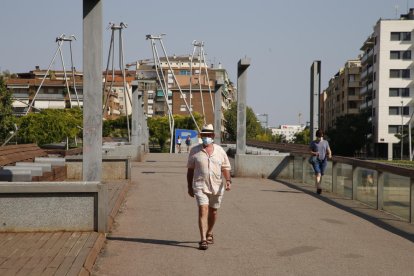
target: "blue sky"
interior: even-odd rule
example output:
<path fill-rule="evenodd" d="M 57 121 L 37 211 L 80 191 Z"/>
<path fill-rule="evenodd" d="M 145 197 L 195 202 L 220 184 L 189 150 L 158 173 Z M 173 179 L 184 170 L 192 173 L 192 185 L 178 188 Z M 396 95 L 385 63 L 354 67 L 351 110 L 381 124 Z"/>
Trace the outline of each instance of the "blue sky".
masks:
<path fill-rule="evenodd" d="M 246 56 L 251 58 L 251 66 L 248 73 L 248 90 L 247 101 L 256 113 L 269 113 L 269 125 L 298 124 L 298 114 L 302 113 L 301 124 L 309 120 L 309 71 L 311 63 L 315 60 L 322 60 L 322 88 L 326 87 L 330 77 L 334 75 L 345 62 L 358 56 L 360 47 L 365 39 L 371 34 L 372 28 L 379 18 L 396 18 L 396 14 L 406 13 L 407 7 L 414 7 L 414 0 L 260 0 L 252 1 L 220 0 L 201 1 L 197 0 L 155 1 L 144 1 L 118 0 L 116 1 L 103 1 L 104 27 L 110 22 L 125 22 L 129 26 L 124 32 L 125 62 L 129 62 L 152 57 L 150 45 L 145 39 L 146 34 L 167 33 L 163 41 L 169 54 L 192 54 L 192 40 L 204 41 L 208 62 L 217 64 L 221 62 L 228 71 L 232 80 L 236 83 L 236 70 L 238 60 Z M 42 68 L 47 68 L 57 47 L 54 39 L 62 33 L 69 35 L 74 34 L 78 40 L 73 43 L 74 57 L 74 65 L 78 68 L 82 68 L 82 1 L 21 0 L 19 1 L 5 1 L 1 4 L 0 31 L 0 71 L 7 70 L 14 72 L 26 72 L 38 65 Z M 104 30 L 104 65 L 105 67 L 111 31 Z M 62 70 L 60 59 L 51 67 L 57 70 Z M 63 48 L 65 55 L 65 63 L 69 65 L 68 48 Z"/>

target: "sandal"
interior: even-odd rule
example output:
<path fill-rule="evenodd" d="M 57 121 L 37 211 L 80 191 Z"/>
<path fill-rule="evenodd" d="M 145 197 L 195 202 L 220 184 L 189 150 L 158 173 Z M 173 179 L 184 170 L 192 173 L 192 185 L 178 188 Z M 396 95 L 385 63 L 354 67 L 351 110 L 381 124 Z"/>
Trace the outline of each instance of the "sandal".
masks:
<path fill-rule="evenodd" d="M 197 249 L 202 250 L 207 250 L 208 248 L 208 242 L 206 240 L 202 240 L 204 241 L 199 242 L 199 248 Z"/>
<path fill-rule="evenodd" d="M 210 244 L 214 244 L 214 240 L 213 233 L 209 234 L 207 234 L 206 237 L 207 243 Z"/>

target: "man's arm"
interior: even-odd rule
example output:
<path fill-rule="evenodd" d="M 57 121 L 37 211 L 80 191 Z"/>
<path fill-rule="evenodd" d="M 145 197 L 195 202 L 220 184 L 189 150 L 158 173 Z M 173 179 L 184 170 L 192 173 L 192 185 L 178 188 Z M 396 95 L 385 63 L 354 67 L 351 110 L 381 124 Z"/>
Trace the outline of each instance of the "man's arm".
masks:
<path fill-rule="evenodd" d="M 229 191 L 231 188 L 231 182 L 232 184 L 231 179 L 230 170 L 224 169 L 223 168 L 222 172 L 226 182 L 226 186 L 225 187 L 226 191 Z"/>
<path fill-rule="evenodd" d="M 194 169 L 192 168 L 188 168 L 187 173 L 187 178 L 188 190 L 188 194 L 192 197 L 194 197 L 194 194 L 192 186 L 193 179 L 194 173 Z"/>

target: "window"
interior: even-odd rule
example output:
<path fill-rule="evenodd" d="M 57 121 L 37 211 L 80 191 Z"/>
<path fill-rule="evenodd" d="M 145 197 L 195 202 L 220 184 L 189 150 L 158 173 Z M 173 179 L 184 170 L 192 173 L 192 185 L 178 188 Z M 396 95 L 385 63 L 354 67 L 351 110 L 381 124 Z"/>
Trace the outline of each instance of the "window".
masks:
<path fill-rule="evenodd" d="M 390 59 L 394 59 L 394 60 L 396 59 L 400 59 L 400 51 L 390 51 Z"/>
<path fill-rule="evenodd" d="M 402 32 L 400 36 L 400 40 L 405 41 L 410 41 L 411 39 L 411 32 Z"/>
<path fill-rule="evenodd" d="M 353 109 L 357 108 L 357 103 L 355 101 L 352 101 L 348 102 L 348 107 L 349 109 Z"/>
<path fill-rule="evenodd" d="M 154 99 L 154 93 L 148 93 L 148 99 Z"/>
<path fill-rule="evenodd" d="M 404 97 L 410 97 L 410 89 L 408 88 L 401 88 L 401 96 Z"/>
<path fill-rule="evenodd" d="M 410 78 L 410 69 L 390 69 L 390 78 Z"/>
<path fill-rule="evenodd" d="M 396 125 L 389 125 L 388 128 L 388 133 L 390 134 L 394 134 L 399 133 L 400 126 Z"/>
<path fill-rule="evenodd" d="M 389 97 L 398 97 L 399 95 L 399 88 L 389 88 Z"/>
<path fill-rule="evenodd" d="M 405 60 L 411 60 L 411 50 L 407 50 L 409 51 L 402 51 L 402 59 Z"/>
<path fill-rule="evenodd" d="M 399 78 L 400 76 L 400 70 L 392 69 L 390 69 L 390 78 Z"/>
<path fill-rule="evenodd" d="M 389 107 L 389 115 L 399 115 L 399 113 L 400 107 Z"/>
<path fill-rule="evenodd" d="M 378 62 L 377 61 L 377 55 L 375 53 L 374 58 L 374 63 Z"/>
<path fill-rule="evenodd" d="M 399 41 L 400 39 L 400 33 L 398 32 L 391 32 L 391 41 Z"/>
<path fill-rule="evenodd" d="M 411 41 L 411 32 L 391 32 L 391 41 Z"/>
<path fill-rule="evenodd" d="M 350 96 L 354 96 L 355 94 L 355 88 L 353 87 L 351 88 L 349 88 L 348 91 L 348 95 Z"/>
<path fill-rule="evenodd" d="M 402 114 L 405 115 L 409 115 L 409 106 L 405 106 L 404 105 Z"/>
<path fill-rule="evenodd" d="M 402 79 L 403 78 L 410 78 L 410 69 L 405 69 L 401 70 Z"/>
<path fill-rule="evenodd" d="M 403 106 L 405 107 L 397 106 L 390 106 L 389 109 L 389 115 L 409 115 L 409 106 Z"/>
<path fill-rule="evenodd" d="M 389 88 L 389 97 L 409 97 L 410 95 L 410 89 L 408 88 Z"/>
<path fill-rule="evenodd" d="M 350 74 L 349 77 L 349 82 L 353 82 L 357 79 L 356 78 L 354 74 Z"/>

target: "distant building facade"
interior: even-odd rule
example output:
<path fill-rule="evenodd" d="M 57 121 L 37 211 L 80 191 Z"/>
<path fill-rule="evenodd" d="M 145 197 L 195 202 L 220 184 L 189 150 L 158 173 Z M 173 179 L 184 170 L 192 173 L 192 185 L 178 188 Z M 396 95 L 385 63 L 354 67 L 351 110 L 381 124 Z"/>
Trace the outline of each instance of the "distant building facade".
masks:
<path fill-rule="evenodd" d="M 372 130 L 370 136 L 373 142 L 371 150 L 375 156 L 391 159 L 399 157 L 399 144 L 400 140 L 395 136 L 403 131 L 407 133 L 407 124 L 413 112 L 412 102 L 414 85 L 413 83 L 414 67 L 412 50 L 414 38 L 413 34 L 414 24 L 414 9 L 410 9 L 409 14 L 401 15 L 400 19 L 393 19 L 389 20 L 383 19 L 378 20 L 374 28 L 373 32 L 363 44 L 361 48 L 363 55 L 361 60 L 363 69 L 361 75 L 362 83 L 361 94 L 364 98 L 361 108 L 371 114 Z"/>
<path fill-rule="evenodd" d="M 218 68 L 212 68 L 201 62 L 196 57 L 193 61 L 190 56 L 172 56 L 168 58 L 170 63 L 171 69 L 169 67 L 166 58 L 160 58 L 160 65 L 162 72 L 159 70 L 158 74 L 160 77 L 164 76 L 163 86 L 167 83 L 167 98 L 165 97 L 156 72 L 153 60 L 137 61 L 137 78 L 141 88 L 139 89 L 143 96 L 144 102 L 144 111 L 149 117 L 158 115 L 161 116 L 168 114 L 168 107 L 174 114 L 185 115 L 189 115 L 188 106 L 192 112 L 196 112 L 205 116 L 206 123 L 214 124 L 214 115 L 213 108 L 215 101 L 215 84 L 219 75 L 224 81 L 224 87 L 221 97 L 222 101 L 221 105 L 223 113 L 236 98 L 236 90 L 229 78 L 226 70 L 218 66 Z"/>
<path fill-rule="evenodd" d="M 295 134 L 300 132 L 304 130 L 305 128 L 305 126 L 301 125 L 280 125 L 279 128 L 268 128 L 272 131 L 272 135 L 283 135 L 285 138 L 287 142 L 293 142 L 295 135 Z"/>
<path fill-rule="evenodd" d="M 13 111 L 15 116 L 21 116 L 26 114 L 30 105 L 32 106 L 31 112 L 37 112 L 43 109 L 60 109 L 83 106 L 83 72 L 75 71 L 74 76 L 69 72 L 51 70 L 48 72 L 37 67 L 35 69 L 25 73 L 17 73 L 17 78 L 8 78 L 6 84 L 7 88 L 12 92 L 13 102 Z M 108 76 L 104 71 L 102 80 L 105 85 L 105 91 L 103 101 L 103 108 L 106 110 L 102 113 L 105 119 L 113 119 L 117 118 L 121 115 L 130 114 L 132 109 L 130 100 L 131 94 L 131 81 L 135 78 L 136 72 L 126 71 L 126 90 L 129 96 L 124 92 L 124 83 L 121 71 L 115 71 L 113 77 L 111 72 Z M 123 100 L 126 99 L 126 104 Z"/>
<path fill-rule="evenodd" d="M 329 81 L 328 87 L 322 93 L 320 109 L 321 119 L 321 128 L 325 130 L 335 127 L 336 118 L 349 114 L 358 114 L 362 98 L 360 94 L 361 82 L 361 62 L 358 58 L 354 60 L 350 60 L 345 63 L 344 67 L 339 70 Z"/>

